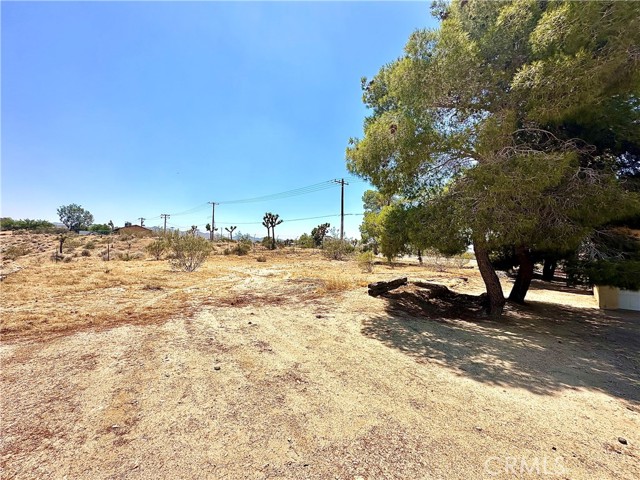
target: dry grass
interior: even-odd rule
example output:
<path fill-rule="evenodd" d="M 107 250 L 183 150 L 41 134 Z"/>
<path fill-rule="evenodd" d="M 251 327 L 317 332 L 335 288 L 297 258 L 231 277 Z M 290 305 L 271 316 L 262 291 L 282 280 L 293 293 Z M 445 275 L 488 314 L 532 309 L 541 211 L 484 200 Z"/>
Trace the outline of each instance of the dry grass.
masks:
<path fill-rule="evenodd" d="M 484 287 L 476 270 L 452 267 L 439 272 L 407 262 L 377 263 L 374 275 L 362 272 L 356 261 L 328 261 L 316 251 L 255 249 L 246 257 L 213 255 L 194 273 L 172 271 L 168 262 L 149 259 L 104 262 L 99 255 L 108 240 L 116 252 L 141 251 L 150 240 L 79 239 L 67 264 L 50 262 L 56 238 L 1 236 L 0 247 L 25 243 L 33 252 L 3 264 L 2 300 L 0 467 L 2 478 L 438 478 L 488 478 L 482 467 L 487 458 L 561 459 L 567 471 L 549 478 L 639 479 L 640 383 L 638 356 L 640 324 L 628 317 L 600 312 L 589 295 L 557 285 L 553 291 L 535 280 L 528 307 L 509 308 L 503 321 L 451 318 L 439 314 L 439 303 L 425 310 L 408 291 L 398 298 L 370 298 L 364 287 L 369 282 L 402 276 L 445 284 L 460 293 L 480 294 Z M 618 442 L 617 436 L 628 438 L 628 446 Z"/>
<path fill-rule="evenodd" d="M 356 261 L 332 261 L 325 259 L 319 251 L 298 249 L 272 251 L 258 247 L 247 256 L 221 255 L 227 244 L 216 245 L 215 251 L 200 269 L 191 273 L 173 271 L 168 262 L 154 260 L 152 256 L 141 254 L 153 239 L 148 238 L 90 237 L 75 236 L 65 240 L 61 261 L 53 262 L 49 256 L 58 248 L 58 237 L 54 235 L 21 235 L 3 237 L 3 250 L 12 249 L 24 244 L 34 245 L 34 253 L 19 257 L 20 265 L 17 271 L 10 268 L 17 262 L 5 262 L 4 270 L 10 273 L 2 284 L 3 314 L 0 320 L 0 332 L 5 340 L 21 337 L 42 338 L 80 330 L 108 328 L 123 324 L 160 323 L 176 316 L 189 317 L 202 308 L 213 305 L 277 304 L 303 302 L 336 295 L 365 286 L 372 281 L 410 273 L 420 276 L 425 270 L 415 265 L 398 263 L 393 266 L 380 265 L 375 274 L 362 272 Z M 110 262 L 103 261 L 106 244 L 110 245 Z M 437 275 L 456 276 L 456 271 Z M 246 294 L 246 286 L 250 286 L 250 293 Z"/>

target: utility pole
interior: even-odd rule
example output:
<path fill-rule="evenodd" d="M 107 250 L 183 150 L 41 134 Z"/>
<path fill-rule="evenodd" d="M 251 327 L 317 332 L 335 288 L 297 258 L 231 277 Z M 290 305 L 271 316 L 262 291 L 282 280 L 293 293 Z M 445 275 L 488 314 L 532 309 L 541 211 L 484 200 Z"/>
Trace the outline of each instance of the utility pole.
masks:
<path fill-rule="evenodd" d="M 144 222 L 145 218 L 141 217 L 138 217 L 138 218 L 140 221 L 140 226 L 142 227 L 144 226 Z"/>
<path fill-rule="evenodd" d="M 212 202 L 207 202 L 212 205 L 212 218 L 210 235 L 210 239 L 212 242 L 215 238 L 215 205 L 218 205 L 218 203 Z"/>
<path fill-rule="evenodd" d="M 343 240 L 344 238 L 344 186 L 346 185 L 350 185 L 343 179 L 339 180 L 334 180 L 334 182 L 340 184 L 341 186 L 341 218 L 340 235 L 340 239 Z"/>
<path fill-rule="evenodd" d="M 166 228 L 167 218 L 171 217 L 170 216 L 169 214 L 160 214 L 161 218 L 164 218 L 164 232 L 166 235 Z"/>

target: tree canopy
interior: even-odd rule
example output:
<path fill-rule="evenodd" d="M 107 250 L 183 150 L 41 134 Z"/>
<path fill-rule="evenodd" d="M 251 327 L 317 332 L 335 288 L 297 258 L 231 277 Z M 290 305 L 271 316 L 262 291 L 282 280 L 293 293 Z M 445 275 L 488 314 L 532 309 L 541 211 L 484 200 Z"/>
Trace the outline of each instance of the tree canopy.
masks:
<path fill-rule="evenodd" d="M 60 220 L 69 230 L 78 232 L 92 224 L 94 219 L 92 214 L 88 211 L 84 209 L 79 205 L 75 204 L 69 204 L 71 205 L 62 206 L 57 209 L 57 213 L 59 216 Z"/>
<path fill-rule="evenodd" d="M 520 265 L 519 278 L 510 298 L 523 302 L 533 271 L 531 251 L 575 249 L 594 228 L 613 220 L 636 215 L 640 208 L 640 199 L 621 183 L 623 168 L 637 165 L 640 142 L 640 4 L 632 2 L 543 2 L 522 0 L 501 2 L 463 1 L 436 4 L 435 11 L 442 21 L 438 30 L 417 30 L 408 41 L 403 56 L 383 67 L 373 79 L 362 79 L 363 101 L 372 113 L 364 121 L 364 138 L 350 140 L 346 155 L 348 170 L 369 180 L 387 197 L 398 193 L 423 228 L 412 235 L 439 249 L 448 248 L 441 238 L 471 241 L 487 288 L 490 314 L 500 314 L 506 299 L 489 258 L 490 252 L 507 246 L 516 249 Z"/>

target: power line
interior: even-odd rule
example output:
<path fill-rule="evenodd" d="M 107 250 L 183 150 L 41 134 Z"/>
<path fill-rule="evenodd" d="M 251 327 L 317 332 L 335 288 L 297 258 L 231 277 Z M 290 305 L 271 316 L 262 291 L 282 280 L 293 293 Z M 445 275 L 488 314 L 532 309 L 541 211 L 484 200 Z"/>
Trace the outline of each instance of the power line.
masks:
<path fill-rule="evenodd" d="M 335 183 L 331 180 L 291 190 L 257 197 L 233 200 L 221 201 L 220 204 L 226 204 L 253 203 L 280 199 L 309 194 L 335 187 Z"/>

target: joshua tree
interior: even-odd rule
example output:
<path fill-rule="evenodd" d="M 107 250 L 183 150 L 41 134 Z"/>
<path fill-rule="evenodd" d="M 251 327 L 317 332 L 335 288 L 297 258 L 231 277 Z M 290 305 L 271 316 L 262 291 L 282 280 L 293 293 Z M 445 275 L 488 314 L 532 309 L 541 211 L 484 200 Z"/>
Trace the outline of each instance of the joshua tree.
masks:
<path fill-rule="evenodd" d="M 279 219 L 279 215 L 275 214 L 268 212 L 264 215 L 263 224 L 267 229 L 269 233 L 269 228 L 271 228 L 271 248 L 272 250 L 276 248 L 275 233 L 275 227 L 283 222 L 283 220 Z"/>
<path fill-rule="evenodd" d="M 312 230 L 311 235 L 313 237 L 315 246 L 317 247 L 321 247 L 323 243 L 324 237 L 326 236 L 330 226 L 328 222 L 323 224 L 319 225 Z"/>
<path fill-rule="evenodd" d="M 268 213 L 266 213 L 263 218 L 263 220 L 262 224 L 267 230 L 267 239 L 270 240 L 270 225 L 269 221 L 270 217 L 272 214 Z"/>
<path fill-rule="evenodd" d="M 236 230 L 237 226 L 232 226 L 228 228 L 226 226 L 225 229 L 228 233 L 229 231 L 229 237 L 231 241 L 232 239 L 233 231 Z"/>

